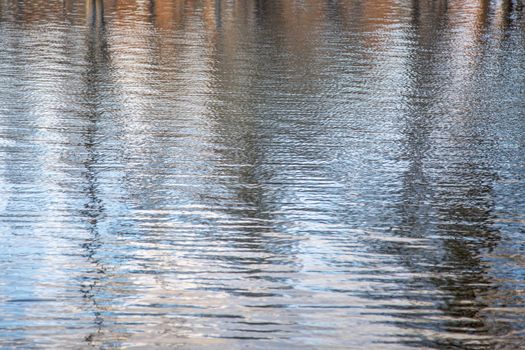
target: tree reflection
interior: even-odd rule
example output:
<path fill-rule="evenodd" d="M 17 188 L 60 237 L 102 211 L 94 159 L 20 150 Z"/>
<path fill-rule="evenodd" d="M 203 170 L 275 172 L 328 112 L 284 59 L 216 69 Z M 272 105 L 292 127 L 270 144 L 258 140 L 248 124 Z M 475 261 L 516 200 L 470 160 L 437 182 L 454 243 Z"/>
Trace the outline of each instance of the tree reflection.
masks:
<path fill-rule="evenodd" d="M 86 222 L 88 236 L 82 246 L 84 250 L 84 256 L 91 264 L 92 270 L 87 272 L 81 283 L 81 292 L 93 313 L 95 331 L 86 336 L 85 340 L 92 345 L 97 344 L 98 338 L 103 332 L 105 319 L 104 315 L 106 308 L 99 303 L 100 295 L 106 280 L 107 269 L 99 253 L 103 246 L 99 224 L 104 215 L 104 208 L 98 193 L 98 183 L 96 166 L 98 162 L 97 139 L 98 124 L 102 115 L 100 104 L 102 93 L 100 85 L 102 77 L 106 76 L 108 69 L 109 56 L 105 29 L 103 0 L 86 0 L 86 22 L 87 26 L 86 45 L 86 57 L 87 67 L 82 77 L 84 88 L 83 94 L 84 108 L 84 118 L 88 121 L 86 130 L 83 134 L 86 154 L 84 175 L 86 184 L 83 192 L 86 196 L 86 202 L 81 212 Z"/>
<path fill-rule="evenodd" d="M 444 334 L 428 337 L 424 332 L 414 339 L 406 340 L 410 345 L 429 347 L 459 347 L 463 349 L 491 348 L 495 340 L 483 336 L 492 335 L 494 330 L 507 328 L 506 322 L 485 319 L 483 310 L 492 304 L 486 296 L 492 293 L 494 284 L 483 256 L 490 252 L 500 243 L 501 235 L 494 226 L 494 198 L 493 187 L 498 176 L 488 160 L 492 158 L 491 149 L 484 146 L 491 135 L 484 134 L 484 129 L 477 129 L 471 117 L 460 112 L 462 107 L 437 103 L 447 99 L 440 95 L 446 92 L 439 89 L 447 83 L 437 81 L 435 77 L 444 76 L 447 70 L 455 71 L 454 62 L 446 62 L 424 53 L 412 55 L 408 73 L 413 78 L 409 86 L 403 131 L 403 158 L 408 164 L 403 179 L 403 191 L 400 207 L 401 222 L 396 234 L 405 237 L 429 240 L 432 250 L 399 246 L 391 252 L 398 255 L 401 249 L 406 257 L 400 258 L 411 271 L 430 275 L 428 278 L 413 280 L 411 288 L 422 290 L 438 289 L 443 298 L 439 298 L 433 293 L 421 299 L 434 304 L 445 315 L 425 322 L 418 318 L 412 320 L 409 313 L 403 326 L 424 330 L 430 328 Z M 417 47 L 431 50 L 432 46 L 440 45 L 425 23 L 442 23 L 451 19 L 433 11 L 424 11 L 442 19 L 428 19 L 421 15 L 421 2 L 414 2 L 413 27 L 417 34 Z M 451 122 L 456 122 L 456 130 L 449 135 L 443 128 L 441 119 L 443 115 L 452 116 Z M 482 104 L 466 110 L 482 116 Z M 479 6 L 482 11 L 477 18 L 488 18 L 485 12 L 492 9 L 488 6 Z M 477 25 L 473 35 L 479 35 L 487 29 Z M 469 336 L 464 338 L 446 335 L 460 332 Z M 463 71 L 464 76 L 476 76 L 476 71 Z M 479 65 L 471 64 L 472 69 L 479 69 Z M 431 90 L 432 95 L 420 95 Z"/>

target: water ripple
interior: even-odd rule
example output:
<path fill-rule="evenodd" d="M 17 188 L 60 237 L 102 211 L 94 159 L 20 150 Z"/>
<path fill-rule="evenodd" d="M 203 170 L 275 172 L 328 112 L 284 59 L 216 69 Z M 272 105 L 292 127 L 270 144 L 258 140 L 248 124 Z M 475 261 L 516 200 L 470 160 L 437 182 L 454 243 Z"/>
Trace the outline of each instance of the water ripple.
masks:
<path fill-rule="evenodd" d="M 450 348 L 473 349 L 514 349 L 523 348 L 525 295 L 523 238 L 525 218 L 525 98 L 525 24 L 520 1 L 416 1 L 203 1 L 163 0 L 119 2 L 101 0 L 0 1 L 0 245 L 0 348 L 94 348 L 363 349 Z"/>

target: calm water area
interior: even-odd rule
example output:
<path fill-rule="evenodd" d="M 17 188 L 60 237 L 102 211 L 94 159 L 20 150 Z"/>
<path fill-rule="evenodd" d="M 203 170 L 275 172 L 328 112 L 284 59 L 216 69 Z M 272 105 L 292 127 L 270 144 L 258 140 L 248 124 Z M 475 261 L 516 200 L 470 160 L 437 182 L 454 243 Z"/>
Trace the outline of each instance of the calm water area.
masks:
<path fill-rule="evenodd" d="M 0 0 L 0 349 L 525 349 L 525 4 L 509 0 Z"/>

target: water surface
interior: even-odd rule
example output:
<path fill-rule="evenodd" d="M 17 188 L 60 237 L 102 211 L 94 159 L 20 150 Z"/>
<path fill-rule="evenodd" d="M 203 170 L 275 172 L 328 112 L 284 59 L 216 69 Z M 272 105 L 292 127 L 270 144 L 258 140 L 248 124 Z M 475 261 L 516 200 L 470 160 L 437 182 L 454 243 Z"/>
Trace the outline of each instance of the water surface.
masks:
<path fill-rule="evenodd" d="M 113 348 L 248 349 L 525 349 L 525 11 L 519 1 L 299 0 L 134 0 L 0 0 L 0 323 L 0 347 L 47 349 Z"/>

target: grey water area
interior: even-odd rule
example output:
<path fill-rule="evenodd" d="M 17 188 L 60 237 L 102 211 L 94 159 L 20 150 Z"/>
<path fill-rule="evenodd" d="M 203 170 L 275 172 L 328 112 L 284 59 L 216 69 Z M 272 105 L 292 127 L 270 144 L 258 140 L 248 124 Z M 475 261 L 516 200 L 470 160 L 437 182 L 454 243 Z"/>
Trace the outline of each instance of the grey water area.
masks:
<path fill-rule="evenodd" d="M 0 349 L 525 349 L 525 6 L 518 0 L 185 0 L 0 0 Z"/>

